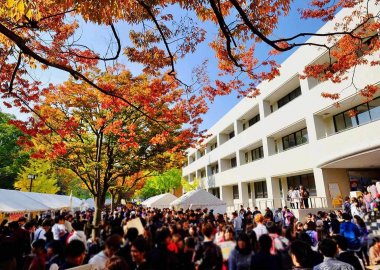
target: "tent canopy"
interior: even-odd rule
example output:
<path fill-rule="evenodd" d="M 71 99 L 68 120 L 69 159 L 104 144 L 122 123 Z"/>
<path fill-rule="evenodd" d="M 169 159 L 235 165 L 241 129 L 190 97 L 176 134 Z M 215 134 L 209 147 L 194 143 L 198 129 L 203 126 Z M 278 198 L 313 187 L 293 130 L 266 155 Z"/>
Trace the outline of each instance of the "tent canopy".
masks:
<path fill-rule="evenodd" d="M 32 192 L 23 192 L 15 190 L 0 189 L 0 213 L 10 213 L 33 212 L 39 212 L 51 210 L 57 210 L 65 208 L 80 208 L 82 204 L 81 200 L 75 197 L 63 195 L 51 194 L 40 193 Z"/>
<path fill-rule="evenodd" d="M 27 196 L 22 192 L 14 190 L 10 190 L 0 189 L 0 212 L 6 213 L 29 212 L 35 212 L 51 210 L 49 206 Z"/>
<path fill-rule="evenodd" d="M 95 208 L 95 202 L 93 198 L 89 198 L 85 200 L 83 206 L 86 208 Z M 111 199 L 106 199 L 105 201 L 105 205 L 111 205 Z"/>
<path fill-rule="evenodd" d="M 177 209 L 182 208 L 186 209 L 191 207 L 192 209 L 203 208 L 201 209 L 208 208 L 209 210 L 213 209 L 215 213 L 221 213 L 221 214 L 226 212 L 226 203 L 221 200 L 210 193 L 202 189 L 194 190 L 187 193 L 175 200 L 169 205 Z"/>
<path fill-rule="evenodd" d="M 177 197 L 170 193 L 166 193 L 158 195 L 149 198 L 141 203 L 144 207 L 150 207 L 162 209 L 164 208 L 168 208 L 170 207 L 170 203 L 177 199 Z"/>

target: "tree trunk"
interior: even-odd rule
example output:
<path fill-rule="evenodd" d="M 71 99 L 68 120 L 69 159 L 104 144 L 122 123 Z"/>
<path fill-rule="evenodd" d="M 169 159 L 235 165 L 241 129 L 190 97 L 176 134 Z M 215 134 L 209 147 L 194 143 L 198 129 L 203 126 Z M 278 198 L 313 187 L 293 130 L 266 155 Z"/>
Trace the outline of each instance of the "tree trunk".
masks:
<path fill-rule="evenodd" d="M 99 227 L 101 219 L 101 213 L 104 206 L 105 200 L 105 195 L 99 195 L 95 197 L 94 196 L 95 206 L 95 210 L 93 220 L 93 224 L 92 237 L 93 241 L 95 238 L 100 236 L 100 229 Z"/>

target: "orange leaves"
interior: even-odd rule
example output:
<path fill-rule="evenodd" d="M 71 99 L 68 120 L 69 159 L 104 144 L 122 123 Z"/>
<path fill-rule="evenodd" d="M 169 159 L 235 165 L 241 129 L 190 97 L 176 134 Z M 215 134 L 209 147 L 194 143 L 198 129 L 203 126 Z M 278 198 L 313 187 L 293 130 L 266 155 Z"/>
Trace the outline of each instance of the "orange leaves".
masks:
<path fill-rule="evenodd" d="M 368 85 L 364 87 L 365 88 L 361 90 L 360 89 L 359 94 L 364 97 L 368 100 L 369 100 L 373 99 L 374 95 L 379 89 L 379 87 L 374 85 Z"/>
<path fill-rule="evenodd" d="M 338 93 L 332 93 L 322 92 L 321 95 L 324 98 L 328 98 L 332 100 L 338 100 L 340 98 L 340 94 Z"/>

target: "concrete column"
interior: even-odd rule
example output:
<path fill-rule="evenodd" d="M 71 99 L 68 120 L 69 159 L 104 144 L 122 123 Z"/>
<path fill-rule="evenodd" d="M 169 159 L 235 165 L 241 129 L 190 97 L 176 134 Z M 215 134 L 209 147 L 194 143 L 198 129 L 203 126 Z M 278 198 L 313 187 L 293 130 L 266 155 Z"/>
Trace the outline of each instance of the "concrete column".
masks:
<path fill-rule="evenodd" d="M 248 201 L 249 197 L 248 194 L 248 190 L 247 183 L 239 181 L 238 183 L 239 193 L 239 199 L 244 206 L 245 207 L 249 206 L 248 205 Z"/>
<path fill-rule="evenodd" d="M 226 202 L 227 206 L 233 206 L 233 191 L 232 186 L 221 186 L 220 189 L 220 199 Z"/>
<path fill-rule="evenodd" d="M 264 101 L 259 103 L 260 119 L 263 119 L 270 114 L 271 114 L 271 111 L 269 101 L 265 101 L 264 99 Z"/>
<path fill-rule="evenodd" d="M 237 165 L 238 166 L 244 165 L 245 163 L 244 151 L 239 151 L 239 149 L 236 153 Z"/>
<path fill-rule="evenodd" d="M 263 148 L 264 156 L 267 157 L 268 157 L 275 154 L 276 153 L 275 142 L 274 138 L 270 137 L 267 137 L 262 139 L 263 144 Z"/>

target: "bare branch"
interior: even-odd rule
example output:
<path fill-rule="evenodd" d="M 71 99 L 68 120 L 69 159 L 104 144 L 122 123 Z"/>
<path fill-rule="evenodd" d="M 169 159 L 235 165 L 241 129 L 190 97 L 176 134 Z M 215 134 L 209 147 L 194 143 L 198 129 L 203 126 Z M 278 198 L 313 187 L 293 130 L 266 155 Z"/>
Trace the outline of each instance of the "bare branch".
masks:
<path fill-rule="evenodd" d="M 15 66 L 14 70 L 12 74 L 9 86 L 8 93 L 12 93 L 13 89 L 13 86 L 16 75 L 21 63 L 22 57 L 22 52 L 20 52 L 18 56 L 17 62 Z"/>

